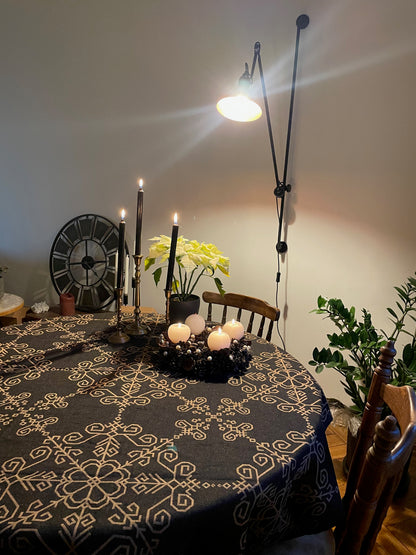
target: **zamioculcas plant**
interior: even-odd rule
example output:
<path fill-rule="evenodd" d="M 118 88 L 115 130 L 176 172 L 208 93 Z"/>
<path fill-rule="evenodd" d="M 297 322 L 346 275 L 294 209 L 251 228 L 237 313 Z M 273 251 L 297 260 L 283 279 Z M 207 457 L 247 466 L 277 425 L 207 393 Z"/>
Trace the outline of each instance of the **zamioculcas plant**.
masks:
<path fill-rule="evenodd" d="M 398 297 L 394 308 L 387 308 L 393 327 L 390 333 L 375 328 L 372 322 L 372 317 L 369 311 L 365 309 L 361 309 L 361 320 L 357 319 L 355 307 L 346 308 L 342 300 L 335 298 L 327 299 L 319 295 L 317 303 L 318 307 L 312 311 L 330 319 L 336 328 L 335 332 L 327 335 L 328 341 L 328 347 L 319 348 L 315 347 L 313 351 L 313 359 L 309 363 L 319 374 L 324 368 L 336 370 L 342 377 L 341 382 L 352 403 L 350 408 L 356 415 L 362 415 L 366 402 L 373 371 L 377 365 L 380 349 L 388 339 L 395 340 L 398 351 L 397 340 L 407 336 L 408 341 L 396 356 L 392 367 L 393 377 L 392 383 L 396 385 L 409 385 L 416 389 L 416 281 L 415 277 L 409 277 L 403 285 L 395 288 Z"/>

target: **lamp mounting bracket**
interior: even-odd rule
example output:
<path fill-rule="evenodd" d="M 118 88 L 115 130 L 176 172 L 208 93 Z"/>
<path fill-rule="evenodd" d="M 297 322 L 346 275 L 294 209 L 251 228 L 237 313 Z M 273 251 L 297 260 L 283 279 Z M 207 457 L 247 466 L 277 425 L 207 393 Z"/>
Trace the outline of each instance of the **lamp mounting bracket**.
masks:
<path fill-rule="evenodd" d="M 274 190 L 274 195 L 278 198 L 283 198 L 284 194 L 291 191 L 291 185 L 289 184 L 285 184 L 281 182 L 278 183 L 280 184 L 276 186 Z"/>
<path fill-rule="evenodd" d="M 287 243 L 283 241 L 279 241 L 276 245 L 276 249 L 277 253 L 282 254 L 286 253 L 288 249 Z"/>
<path fill-rule="evenodd" d="M 300 29 L 305 29 L 309 24 L 309 17 L 305 14 L 303 14 L 299 16 L 296 21 L 296 26 Z"/>

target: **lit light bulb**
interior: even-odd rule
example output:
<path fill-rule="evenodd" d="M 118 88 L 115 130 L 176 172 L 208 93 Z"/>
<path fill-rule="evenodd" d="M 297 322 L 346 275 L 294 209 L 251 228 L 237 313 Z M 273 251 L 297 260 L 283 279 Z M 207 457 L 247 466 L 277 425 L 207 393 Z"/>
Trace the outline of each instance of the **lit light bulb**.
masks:
<path fill-rule="evenodd" d="M 262 111 L 259 105 L 255 102 L 251 100 L 244 95 L 241 94 L 236 96 L 222 98 L 217 104 L 217 109 L 221 115 L 233 121 L 244 122 L 254 121 L 260 118 L 262 114 Z"/>

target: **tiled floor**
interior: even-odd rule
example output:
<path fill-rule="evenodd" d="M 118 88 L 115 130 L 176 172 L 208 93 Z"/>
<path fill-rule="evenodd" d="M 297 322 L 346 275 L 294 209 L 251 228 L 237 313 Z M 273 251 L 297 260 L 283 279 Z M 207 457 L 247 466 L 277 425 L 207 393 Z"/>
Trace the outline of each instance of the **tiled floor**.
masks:
<path fill-rule="evenodd" d="M 409 469 L 410 475 L 410 484 L 407 492 L 401 499 L 395 499 L 393 503 L 390 507 L 381 529 L 378 535 L 376 545 L 371 555 L 416 555 L 416 455 L 414 451 Z M 346 451 L 346 438 L 347 432 L 346 428 L 330 425 L 327 431 L 328 442 L 333 461 L 341 494 L 342 496 L 345 490 L 346 479 L 343 472 L 342 464 Z"/>

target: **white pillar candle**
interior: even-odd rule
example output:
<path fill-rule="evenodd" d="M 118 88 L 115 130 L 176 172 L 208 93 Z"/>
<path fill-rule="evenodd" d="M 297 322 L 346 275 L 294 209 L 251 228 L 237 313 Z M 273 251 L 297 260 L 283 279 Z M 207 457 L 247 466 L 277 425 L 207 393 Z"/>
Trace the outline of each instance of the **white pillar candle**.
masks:
<path fill-rule="evenodd" d="M 198 314 L 191 314 L 186 318 L 185 323 L 185 324 L 189 326 L 192 334 L 198 335 L 202 333 L 204 331 L 205 327 L 205 321 L 203 317 Z"/>
<path fill-rule="evenodd" d="M 168 336 L 171 342 L 176 344 L 182 341 L 186 341 L 189 339 L 191 332 L 189 326 L 181 323 L 176 323 L 169 326 L 168 331 Z"/>
<path fill-rule="evenodd" d="M 225 323 L 223 327 L 223 331 L 228 334 L 231 339 L 237 339 L 237 340 L 241 339 L 244 335 L 244 328 L 242 324 L 234 319 L 232 319 L 232 320 Z"/>
<path fill-rule="evenodd" d="M 211 332 L 207 339 L 207 343 L 210 350 L 213 351 L 224 349 L 230 347 L 231 341 L 230 337 L 219 327 L 218 330 Z"/>

